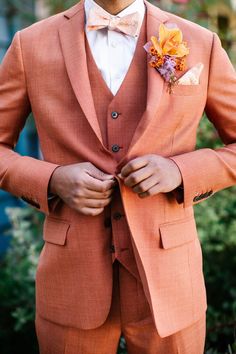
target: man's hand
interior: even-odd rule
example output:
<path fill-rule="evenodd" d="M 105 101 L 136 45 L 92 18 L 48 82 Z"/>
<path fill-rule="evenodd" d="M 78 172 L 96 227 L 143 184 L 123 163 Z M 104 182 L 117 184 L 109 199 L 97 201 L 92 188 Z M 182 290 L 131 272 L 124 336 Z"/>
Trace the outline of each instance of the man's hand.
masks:
<path fill-rule="evenodd" d="M 109 204 L 111 200 L 112 188 L 115 184 L 115 182 L 112 175 L 107 175 L 88 162 L 84 163 L 81 163 L 58 167 L 54 172 L 51 178 L 49 188 L 50 192 L 59 196 L 67 205 L 85 215 L 96 216 L 103 212 L 105 206 Z"/>
<path fill-rule="evenodd" d="M 175 189 L 182 184 L 182 177 L 179 169 L 175 163 L 170 159 L 161 157 L 157 155 L 152 154 L 150 155 L 146 155 L 132 160 L 123 167 L 119 176 L 119 177 L 123 179 L 125 185 L 132 188 L 133 192 L 137 193 L 141 198 L 154 195 L 160 193 L 166 193 L 171 191 Z"/>

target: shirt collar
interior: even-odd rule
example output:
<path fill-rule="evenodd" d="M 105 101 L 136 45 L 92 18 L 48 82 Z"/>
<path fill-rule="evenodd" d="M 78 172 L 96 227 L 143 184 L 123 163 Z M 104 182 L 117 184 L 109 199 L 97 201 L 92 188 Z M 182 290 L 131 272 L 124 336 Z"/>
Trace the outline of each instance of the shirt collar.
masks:
<path fill-rule="evenodd" d="M 116 15 L 114 15 L 108 14 L 115 17 L 121 17 L 137 12 L 139 13 L 141 17 L 141 21 L 143 20 L 145 12 L 145 8 L 144 1 L 142 0 L 135 0 L 134 2 L 119 13 Z M 85 20 L 87 24 L 87 20 L 90 9 L 95 6 L 101 8 L 95 1 L 91 0 L 86 0 L 84 1 L 85 15 Z M 104 9 L 102 10 L 106 12 Z"/>

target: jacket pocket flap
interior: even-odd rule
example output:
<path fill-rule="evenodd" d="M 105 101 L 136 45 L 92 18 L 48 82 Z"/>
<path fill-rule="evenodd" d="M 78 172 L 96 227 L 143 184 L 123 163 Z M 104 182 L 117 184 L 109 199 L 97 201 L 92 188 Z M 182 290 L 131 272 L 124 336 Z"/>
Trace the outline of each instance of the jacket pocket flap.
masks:
<path fill-rule="evenodd" d="M 183 220 L 171 223 L 160 225 L 160 234 L 163 248 L 166 249 L 177 247 L 189 242 L 193 241 L 197 236 L 197 232 L 196 225 L 194 218 L 190 218 L 192 219 Z"/>
<path fill-rule="evenodd" d="M 60 245 L 64 245 L 66 241 L 67 234 L 70 226 L 70 224 L 65 221 L 63 221 L 49 217 L 47 217 L 44 223 L 43 238 L 46 241 L 55 244 Z"/>

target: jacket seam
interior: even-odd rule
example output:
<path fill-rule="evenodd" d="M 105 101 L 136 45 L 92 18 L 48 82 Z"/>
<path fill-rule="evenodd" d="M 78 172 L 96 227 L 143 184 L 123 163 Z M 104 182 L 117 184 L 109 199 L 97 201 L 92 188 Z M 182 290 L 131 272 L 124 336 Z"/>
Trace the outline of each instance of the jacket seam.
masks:
<path fill-rule="evenodd" d="M 23 70 L 23 74 L 24 78 L 26 91 L 28 99 L 29 99 L 28 94 L 28 85 L 26 75 L 25 65 L 24 61 L 23 52 L 21 38 L 21 33 L 22 32 L 18 31 L 19 41 L 20 53 L 22 65 Z"/>
<path fill-rule="evenodd" d="M 211 47 L 210 56 L 208 68 L 208 77 L 207 92 L 206 104 L 207 104 L 208 96 L 209 87 L 210 83 L 211 73 L 211 66 L 213 53 L 213 49 L 215 41 L 215 35 L 217 34 L 213 33 L 212 34 L 212 40 Z"/>

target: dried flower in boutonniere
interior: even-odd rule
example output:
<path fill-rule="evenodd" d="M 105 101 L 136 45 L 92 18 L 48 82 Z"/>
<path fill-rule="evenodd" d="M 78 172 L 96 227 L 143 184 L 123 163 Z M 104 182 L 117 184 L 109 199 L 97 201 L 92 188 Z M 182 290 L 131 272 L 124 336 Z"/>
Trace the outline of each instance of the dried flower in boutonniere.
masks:
<path fill-rule="evenodd" d="M 149 64 L 158 71 L 167 83 L 169 91 L 171 94 L 173 85 L 176 83 L 177 79 L 176 75 L 176 71 L 184 71 L 186 67 L 186 58 L 189 53 L 189 48 L 187 47 L 187 43 L 183 41 L 183 35 L 180 29 L 175 26 L 174 28 L 169 28 L 162 24 L 161 24 L 159 28 L 159 37 L 152 36 L 150 41 L 145 44 L 144 48 L 149 55 L 150 59 Z"/>

